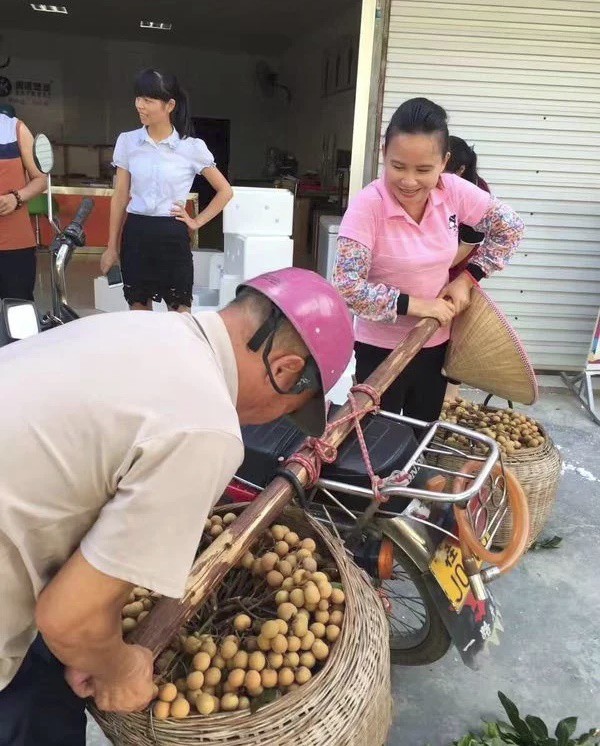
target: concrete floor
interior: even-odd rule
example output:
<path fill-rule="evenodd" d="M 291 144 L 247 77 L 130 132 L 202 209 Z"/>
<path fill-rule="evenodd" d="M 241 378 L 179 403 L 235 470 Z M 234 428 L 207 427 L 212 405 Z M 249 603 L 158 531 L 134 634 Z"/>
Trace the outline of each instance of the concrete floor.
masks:
<path fill-rule="evenodd" d="M 578 732 L 600 726 L 600 596 L 597 576 L 600 565 L 600 427 L 592 423 L 572 396 L 562 388 L 542 391 L 541 401 L 527 410 L 546 426 L 563 454 L 565 469 L 555 511 L 543 535 L 562 535 L 563 543 L 558 550 L 539 550 L 528 554 L 519 568 L 494 586 L 494 591 L 501 604 L 505 630 L 501 644 L 479 672 L 474 672 L 464 666 L 452 649 L 443 660 L 432 666 L 421 668 L 393 667 L 394 720 L 387 746 L 447 746 L 470 729 L 477 729 L 481 720 L 502 715 L 496 693 L 501 690 L 517 703 L 523 713 L 538 715 L 554 726 L 560 718 L 573 715 L 580 716 Z M 88 746 L 108 746 L 93 724 L 89 730 Z"/>

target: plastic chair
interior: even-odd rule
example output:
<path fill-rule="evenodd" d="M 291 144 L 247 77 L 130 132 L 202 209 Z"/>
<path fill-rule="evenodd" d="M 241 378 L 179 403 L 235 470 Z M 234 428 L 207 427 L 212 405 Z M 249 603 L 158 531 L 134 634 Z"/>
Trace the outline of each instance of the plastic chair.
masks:
<path fill-rule="evenodd" d="M 35 237 L 37 246 L 41 246 L 41 240 L 40 217 L 44 217 L 48 218 L 48 209 L 47 194 L 40 194 L 30 200 L 27 204 L 29 215 L 34 218 L 35 226 Z M 52 198 L 52 205 L 53 215 L 57 217 L 59 213 L 58 204 L 54 198 Z"/>

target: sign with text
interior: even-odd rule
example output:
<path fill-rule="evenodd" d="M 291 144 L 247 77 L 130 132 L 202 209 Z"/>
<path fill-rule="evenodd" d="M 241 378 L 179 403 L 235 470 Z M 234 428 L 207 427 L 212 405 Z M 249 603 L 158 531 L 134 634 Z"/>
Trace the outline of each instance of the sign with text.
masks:
<path fill-rule="evenodd" d="M 0 70 L 0 104 L 5 103 L 11 104 L 15 108 L 17 117 L 25 123 L 34 135 L 42 131 L 53 140 L 62 140 L 64 117 L 61 67 L 59 61 L 25 59 L 12 56 Z"/>

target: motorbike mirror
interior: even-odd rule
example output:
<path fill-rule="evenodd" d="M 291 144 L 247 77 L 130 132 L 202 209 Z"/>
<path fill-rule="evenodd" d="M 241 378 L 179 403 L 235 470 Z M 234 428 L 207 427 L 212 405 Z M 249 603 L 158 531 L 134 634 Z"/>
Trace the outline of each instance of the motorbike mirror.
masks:
<path fill-rule="evenodd" d="M 54 165 L 54 156 L 51 142 L 45 134 L 39 134 L 34 138 L 33 150 L 34 158 L 36 165 L 41 172 L 48 175 L 52 170 Z"/>
<path fill-rule="evenodd" d="M 35 306 L 33 302 L 21 301 L 9 301 L 5 300 L 3 303 L 3 320 L 7 335 L 10 341 L 20 340 L 38 334 L 40 330 L 39 321 Z"/>

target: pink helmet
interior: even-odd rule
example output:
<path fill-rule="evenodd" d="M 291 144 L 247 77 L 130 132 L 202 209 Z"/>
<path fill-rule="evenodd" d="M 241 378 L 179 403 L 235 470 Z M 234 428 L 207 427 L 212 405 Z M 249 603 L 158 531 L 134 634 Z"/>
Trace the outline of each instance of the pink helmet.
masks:
<path fill-rule="evenodd" d="M 319 436 L 323 433 L 326 423 L 325 395 L 341 377 L 351 358 L 354 344 L 354 336 L 351 316 L 343 299 L 336 289 L 321 276 L 312 271 L 291 267 L 263 274 L 243 283 L 238 289 L 249 287 L 263 294 L 273 303 L 295 328 L 311 353 L 301 379 L 293 391 L 279 393 L 298 393 L 309 388 L 319 388 L 319 394 L 312 399 L 300 410 L 291 416 L 303 431 L 310 435 Z M 261 327 L 250 341 L 249 346 L 257 351 L 276 329 L 277 320 L 270 319 Z M 311 386 L 311 372 L 315 367 L 318 372 L 318 380 Z"/>

